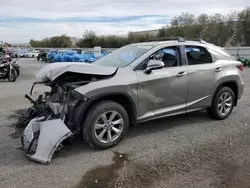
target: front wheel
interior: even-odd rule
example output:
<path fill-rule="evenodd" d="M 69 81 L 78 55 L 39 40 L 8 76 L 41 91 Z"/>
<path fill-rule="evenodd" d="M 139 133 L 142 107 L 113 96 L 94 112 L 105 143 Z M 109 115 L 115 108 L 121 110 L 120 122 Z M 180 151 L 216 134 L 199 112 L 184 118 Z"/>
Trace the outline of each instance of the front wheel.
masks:
<path fill-rule="evenodd" d="M 227 87 L 222 87 L 216 94 L 212 102 L 212 106 L 211 107 L 207 109 L 208 114 L 213 118 L 218 120 L 222 120 L 228 117 L 231 113 L 234 107 L 235 97 L 234 93 L 231 88 Z"/>
<path fill-rule="evenodd" d="M 11 82 L 15 82 L 17 77 L 17 73 L 15 69 L 12 69 L 10 74 L 8 78 L 8 81 Z"/>
<path fill-rule="evenodd" d="M 19 68 L 14 69 L 16 70 L 17 76 L 17 78 L 20 74 L 20 72 Z"/>
<path fill-rule="evenodd" d="M 87 113 L 86 118 L 82 126 L 82 130 L 83 136 L 86 142 L 92 147 L 98 149 L 106 149 L 114 146 L 119 143 L 126 132 L 129 126 L 129 118 L 127 112 L 123 106 L 115 102 L 111 101 L 103 101 L 93 105 Z"/>

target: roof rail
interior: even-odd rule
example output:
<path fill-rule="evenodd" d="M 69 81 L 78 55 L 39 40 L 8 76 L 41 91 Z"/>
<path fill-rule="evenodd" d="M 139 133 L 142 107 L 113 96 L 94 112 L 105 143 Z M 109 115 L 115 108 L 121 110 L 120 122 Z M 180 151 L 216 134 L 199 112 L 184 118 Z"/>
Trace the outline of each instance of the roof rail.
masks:
<path fill-rule="evenodd" d="M 181 37 L 162 37 L 164 38 L 159 38 L 148 40 L 148 42 L 159 41 L 164 41 L 177 40 L 179 42 L 185 42 L 185 39 Z"/>
<path fill-rule="evenodd" d="M 206 44 L 207 42 L 202 39 L 198 38 L 193 40 L 193 41 L 197 41 L 201 43 Z"/>

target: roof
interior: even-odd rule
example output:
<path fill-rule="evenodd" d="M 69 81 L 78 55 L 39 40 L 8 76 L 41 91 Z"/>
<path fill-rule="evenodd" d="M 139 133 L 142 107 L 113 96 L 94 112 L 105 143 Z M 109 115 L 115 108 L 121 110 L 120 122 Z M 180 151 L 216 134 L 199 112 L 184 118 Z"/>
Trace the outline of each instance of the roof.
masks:
<path fill-rule="evenodd" d="M 165 44 L 172 45 L 196 45 L 198 44 L 213 45 L 213 44 L 201 42 L 199 41 L 191 41 L 179 42 L 175 40 L 169 40 L 167 41 L 157 41 L 149 42 L 135 43 L 133 44 L 145 45 L 149 45 L 156 46 Z"/>

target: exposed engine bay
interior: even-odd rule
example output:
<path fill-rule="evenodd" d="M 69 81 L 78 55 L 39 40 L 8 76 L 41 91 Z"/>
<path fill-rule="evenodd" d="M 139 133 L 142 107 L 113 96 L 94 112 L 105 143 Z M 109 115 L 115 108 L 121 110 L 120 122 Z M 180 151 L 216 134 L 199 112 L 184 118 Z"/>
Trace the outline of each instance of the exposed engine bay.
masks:
<path fill-rule="evenodd" d="M 64 72 L 58 76 L 54 80 L 46 79 L 40 80 L 34 83 L 29 94 L 24 96 L 33 104 L 20 118 L 18 126 L 21 127 L 25 127 L 22 138 L 21 137 L 22 147 L 29 158 L 35 161 L 45 164 L 49 164 L 55 152 L 61 149 L 64 140 L 80 133 L 76 128 L 76 123 L 78 120 L 74 118 L 74 111 L 76 106 L 80 103 L 88 100 L 89 99 L 74 89 L 102 79 L 107 79 L 113 76 L 115 72 L 111 74 L 90 74 L 75 72 L 69 72 L 64 66 Z M 37 100 L 32 99 L 32 93 L 34 86 L 42 84 L 51 88 L 51 92 L 46 92 L 39 96 Z M 49 74 L 48 67 L 45 67 L 46 71 L 44 75 Z M 37 75 L 43 75 L 40 70 Z M 70 68 L 72 65 L 64 64 Z M 58 69 L 55 69 L 56 74 L 58 74 Z"/>

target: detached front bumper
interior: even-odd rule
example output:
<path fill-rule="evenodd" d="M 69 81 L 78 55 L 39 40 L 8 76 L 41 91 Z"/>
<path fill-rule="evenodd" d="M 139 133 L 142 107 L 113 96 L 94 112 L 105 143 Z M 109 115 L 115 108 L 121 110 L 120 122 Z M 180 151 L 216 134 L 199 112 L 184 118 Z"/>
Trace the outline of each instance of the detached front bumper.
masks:
<path fill-rule="evenodd" d="M 45 120 L 45 117 L 38 117 L 40 118 L 35 118 L 30 121 L 28 125 L 25 129 L 23 133 L 23 135 L 21 139 L 23 148 L 26 152 L 26 154 L 30 159 L 44 164 L 48 164 L 50 163 L 55 152 L 60 149 L 60 146 L 63 140 L 73 135 L 71 131 L 68 128 L 63 122 L 61 119 L 57 119 Z"/>

